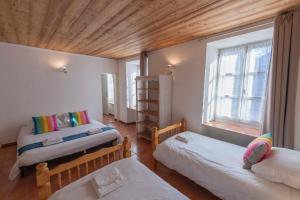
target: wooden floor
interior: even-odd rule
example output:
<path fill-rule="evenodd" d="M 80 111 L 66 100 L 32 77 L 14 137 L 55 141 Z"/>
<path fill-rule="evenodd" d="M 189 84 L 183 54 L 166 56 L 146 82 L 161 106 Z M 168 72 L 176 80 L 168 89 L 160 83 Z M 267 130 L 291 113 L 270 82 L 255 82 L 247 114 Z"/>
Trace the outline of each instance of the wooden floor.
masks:
<path fill-rule="evenodd" d="M 123 136 L 128 136 L 132 143 L 132 157 L 139 160 L 148 167 L 174 187 L 187 196 L 192 199 L 207 200 L 217 200 L 218 198 L 214 196 L 209 192 L 188 179 L 172 170 L 171 170 L 160 164 L 158 166 L 157 170 L 154 170 L 154 161 L 152 156 L 151 143 L 143 139 L 137 139 L 135 132 L 135 124 L 128 125 L 119 122 L 115 122 L 110 116 L 104 116 L 104 123 L 109 123 L 118 129 Z M 16 157 L 16 146 L 8 146 L 10 147 L 0 148 L 0 199 L 7 200 L 16 199 L 29 200 L 33 200 L 37 199 L 37 193 L 35 179 L 35 171 L 28 172 L 24 178 L 18 178 L 14 181 L 8 181 L 8 175 L 10 170 L 15 161 Z"/>

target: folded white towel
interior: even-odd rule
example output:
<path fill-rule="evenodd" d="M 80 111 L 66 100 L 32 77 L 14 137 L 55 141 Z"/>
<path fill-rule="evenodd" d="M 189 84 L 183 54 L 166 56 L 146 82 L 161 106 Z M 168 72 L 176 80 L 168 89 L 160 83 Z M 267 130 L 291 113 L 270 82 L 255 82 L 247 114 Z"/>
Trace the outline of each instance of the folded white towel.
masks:
<path fill-rule="evenodd" d="M 117 189 L 123 185 L 127 183 L 127 179 L 121 174 L 117 168 L 113 167 L 114 168 L 109 168 L 104 171 L 97 174 L 96 174 L 92 180 L 92 184 L 94 189 L 98 196 L 100 198 Z"/>
<path fill-rule="evenodd" d="M 88 130 L 88 134 L 91 135 L 98 133 L 104 132 L 101 130 L 103 129 L 97 128 L 93 129 Z"/>
<path fill-rule="evenodd" d="M 97 183 L 96 183 L 95 179 L 92 179 L 92 184 L 96 193 L 99 198 L 101 198 L 110 193 L 111 192 L 115 191 L 116 190 L 122 186 L 127 182 L 125 178 L 123 177 L 124 178 L 117 179 L 111 183 L 105 186 L 99 187 L 97 187 Z"/>
<path fill-rule="evenodd" d="M 182 142 L 187 143 L 188 143 L 188 139 L 185 137 L 180 135 L 176 135 L 175 139 L 176 139 Z"/>
<path fill-rule="evenodd" d="M 94 176 L 95 183 L 97 184 L 97 187 L 100 187 L 108 185 L 114 181 L 115 180 L 121 177 L 121 175 L 118 169 L 119 168 L 113 167 L 109 167 L 111 168 L 106 168 L 105 170 L 98 173 Z"/>
<path fill-rule="evenodd" d="M 54 138 L 50 138 L 46 139 L 42 142 L 43 144 L 43 146 L 47 146 L 57 144 L 63 142 L 63 141 L 62 137 L 56 137 Z"/>

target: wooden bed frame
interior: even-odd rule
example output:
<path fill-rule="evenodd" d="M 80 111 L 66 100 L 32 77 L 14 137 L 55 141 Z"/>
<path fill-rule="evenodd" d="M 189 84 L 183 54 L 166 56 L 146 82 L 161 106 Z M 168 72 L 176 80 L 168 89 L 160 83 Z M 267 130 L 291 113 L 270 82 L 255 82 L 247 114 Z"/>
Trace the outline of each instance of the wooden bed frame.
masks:
<path fill-rule="evenodd" d="M 131 155 L 131 145 L 127 137 L 125 137 L 123 143 L 110 147 L 101 149 L 101 150 L 85 155 L 79 158 L 69 162 L 61 164 L 54 168 L 50 170 L 47 163 L 41 163 L 36 166 L 36 178 L 38 190 L 39 200 L 46 200 L 51 195 L 54 188 L 54 184 L 51 185 L 51 181 L 54 181 L 55 178 L 58 185 L 58 189 L 62 188 L 62 185 L 64 186 L 74 181 L 74 175 L 72 180 L 72 175 L 76 174 L 77 179 L 76 180 L 82 177 L 81 174 L 88 175 L 93 167 L 94 171 L 98 169 L 115 161 L 130 157 Z M 67 178 L 67 184 L 62 184 L 62 177 L 65 175 Z M 73 168 L 73 172 L 78 172 L 76 173 L 71 173 Z M 97 165 L 101 165 L 97 169 Z"/>
<path fill-rule="evenodd" d="M 100 150 L 100 149 L 114 146 L 116 144 L 117 138 L 110 141 L 99 145 L 94 147 L 89 148 L 83 151 L 77 152 L 70 155 L 64 156 L 57 158 L 45 161 L 43 161 L 48 163 L 48 166 L 52 166 L 54 165 L 56 166 L 63 163 L 68 162 L 88 153 L 91 153 Z M 28 166 L 24 166 L 19 168 L 21 172 L 21 176 L 22 178 L 25 177 L 26 172 L 30 170 L 35 170 L 36 167 L 38 163 Z"/>
<path fill-rule="evenodd" d="M 153 152 L 156 148 L 156 146 L 165 140 L 179 133 L 186 131 L 186 123 L 185 119 L 182 119 L 180 122 L 173 124 L 162 129 L 154 128 L 153 127 L 152 134 L 152 144 Z M 156 160 L 155 159 L 154 167 L 157 168 L 158 161 Z"/>
<path fill-rule="evenodd" d="M 182 132 L 186 131 L 186 123 L 184 119 L 183 118 L 180 122 L 173 124 L 162 129 L 154 128 L 153 127 L 152 134 L 152 144 L 153 150 L 155 150 L 157 145 L 162 142 L 166 139 L 175 135 Z"/>

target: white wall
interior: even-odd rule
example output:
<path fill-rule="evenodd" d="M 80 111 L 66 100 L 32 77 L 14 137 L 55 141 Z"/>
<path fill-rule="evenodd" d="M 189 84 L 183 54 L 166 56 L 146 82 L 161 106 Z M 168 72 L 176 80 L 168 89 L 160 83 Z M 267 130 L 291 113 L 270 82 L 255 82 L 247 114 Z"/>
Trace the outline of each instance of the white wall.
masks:
<path fill-rule="evenodd" d="M 101 74 L 101 86 L 102 90 L 101 95 L 102 93 L 102 113 L 107 115 L 109 114 L 109 110 L 108 95 L 107 77 L 107 74 Z"/>
<path fill-rule="evenodd" d="M 91 117 L 102 121 L 101 73 L 117 73 L 117 61 L 110 59 L 72 54 L 11 44 L 4 43 L 0 43 L 0 89 L 1 93 L 0 104 L 0 144 L 16 141 L 17 134 L 20 127 L 25 123 L 31 120 L 32 116 L 36 115 L 58 113 L 87 109 Z M 67 65 L 69 70 L 68 74 L 59 73 L 55 67 Z"/>
<path fill-rule="evenodd" d="M 189 123 L 189 128 L 194 130 L 201 131 L 201 127 L 198 126 L 201 122 L 202 108 L 202 95 L 204 78 L 204 74 L 205 68 L 201 64 L 205 57 L 205 44 L 197 41 L 190 42 L 151 52 L 148 55 L 149 75 L 156 75 L 164 72 L 168 64 L 176 65 L 175 66 L 173 85 L 173 121 L 178 121 L 183 117 L 187 119 Z"/>
<path fill-rule="evenodd" d="M 127 123 L 127 114 L 126 97 L 126 60 L 119 60 L 118 64 L 118 68 L 119 74 L 118 73 L 119 83 L 119 96 L 118 100 L 119 104 L 119 108 L 118 111 L 119 115 L 118 119 L 123 122 Z"/>
<path fill-rule="evenodd" d="M 118 66 L 119 74 L 118 79 L 119 77 L 119 111 L 119 120 L 126 123 L 130 123 L 135 122 L 135 110 L 127 108 L 127 103 L 126 98 L 127 100 L 126 77 L 126 62 L 127 62 L 139 59 L 139 57 L 132 57 L 130 58 L 124 59 L 120 59 L 118 62 Z"/>
<path fill-rule="evenodd" d="M 177 45 L 151 52 L 148 54 L 149 70 L 149 75 L 156 75 L 159 73 L 163 73 L 168 64 L 175 65 L 175 78 L 173 82 L 173 122 L 179 120 L 184 117 L 187 121 L 188 129 L 197 132 L 219 139 L 244 146 L 248 144 L 253 138 L 249 136 L 231 132 L 202 125 L 202 106 L 204 90 L 205 64 L 205 55 L 206 43 L 215 40 L 233 36 L 251 31 L 253 31 L 271 26 L 269 25 L 258 25 L 254 28 L 251 28 L 247 30 L 236 31 L 229 33 L 225 36 L 219 36 L 212 38 L 200 40 L 196 40 Z"/>

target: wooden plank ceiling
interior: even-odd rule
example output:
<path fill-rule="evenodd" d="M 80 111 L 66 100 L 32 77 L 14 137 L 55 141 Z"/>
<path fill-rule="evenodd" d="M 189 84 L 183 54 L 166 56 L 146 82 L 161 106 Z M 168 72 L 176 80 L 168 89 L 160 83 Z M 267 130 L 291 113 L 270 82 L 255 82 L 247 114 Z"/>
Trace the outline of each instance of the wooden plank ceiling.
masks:
<path fill-rule="evenodd" d="M 282 11 L 300 5 L 300 0 L 0 0 L 0 41 L 74 53 L 113 58 L 122 58 L 137 54 L 144 50 L 148 51 L 158 49 L 212 34 L 272 17 Z"/>

